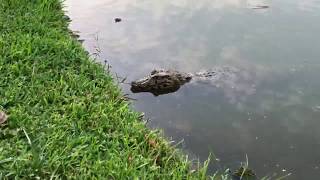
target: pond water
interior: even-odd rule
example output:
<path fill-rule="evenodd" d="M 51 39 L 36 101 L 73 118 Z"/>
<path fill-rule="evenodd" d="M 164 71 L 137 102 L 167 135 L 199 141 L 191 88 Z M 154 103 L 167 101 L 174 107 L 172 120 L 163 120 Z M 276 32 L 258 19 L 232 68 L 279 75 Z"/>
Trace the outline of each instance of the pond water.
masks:
<path fill-rule="evenodd" d="M 144 112 L 149 119 L 151 127 L 163 129 L 165 135 L 177 142 L 183 140 L 183 148 L 191 157 L 205 160 L 211 151 L 215 156 L 210 166 L 210 173 L 226 168 L 236 169 L 248 156 L 250 167 L 261 177 L 266 175 L 271 176 L 275 173 L 282 175 L 293 173 L 287 179 L 320 179 L 320 79 L 320 0 L 314 0 L 201 0 L 163 0 L 159 1 L 137 0 L 66 0 L 66 9 L 72 20 L 71 29 L 80 32 L 80 38 L 85 40 L 83 44 L 91 54 L 100 50 L 99 60 L 110 64 L 113 73 L 120 77 L 127 77 L 127 82 L 141 78 L 149 73 L 155 68 L 173 69 L 184 72 L 196 72 L 216 67 L 227 66 L 237 68 L 236 78 L 227 79 L 218 83 L 209 81 L 191 82 L 185 85 L 176 92 L 156 97 L 149 93 L 131 94 L 129 85 L 122 84 L 123 91 L 138 100 L 133 102 L 134 109 Z M 258 5 L 269 5 L 267 9 L 254 9 Z M 113 22 L 116 17 L 123 19 L 118 23 Z"/>

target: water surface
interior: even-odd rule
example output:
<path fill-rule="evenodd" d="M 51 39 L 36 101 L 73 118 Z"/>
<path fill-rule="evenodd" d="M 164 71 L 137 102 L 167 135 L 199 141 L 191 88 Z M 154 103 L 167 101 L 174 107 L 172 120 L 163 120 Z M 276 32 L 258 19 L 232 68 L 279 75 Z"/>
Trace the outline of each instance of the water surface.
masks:
<path fill-rule="evenodd" d="M 188 83 L 175 93 L 155 97 L 149 93 L 131 94 L 129 85 L 122 85 L 123 91 L 138 100 L 133 103 L 136 110 L 145 112 L 150 121 L 150 126 L 163 129 L 166 135 L 176 141 L 184 140 L 183 147 L 187 153 L 202 160 L 206 159 L 211 151 L 217 157 L 210 167 L 210 171 L 227 168 L 236 169 L 248 154 L 249 164 L 259 176 L 276 174 L 281 175 L 293 173 L 288 179 L 318 179 L 320 175 L 320 60 L 320 0 L 267 0 L 263 1 L 227 0 L 175 0 L 150 1 L 144 0 L 66 0 L 68 14 L 72 17 L 71 29 L 80 31 L 81 38 L 85 39 L 84 45 L 90 53 L 100 51 L 100 62 L 107 61 L 112 67 L 115 76 L 126 77 L 128 82 L 143 77 L 155 68 L 173 69 L 192 73 L 218 66 L 236 67 L 239 71 L 236 77 L 218 83 L 210 81 Z M 256 5 L 269 5 L 269 9 L 251 9 Z M 116 17 L 123 18 L 120 23 L 113 22 Z"/>

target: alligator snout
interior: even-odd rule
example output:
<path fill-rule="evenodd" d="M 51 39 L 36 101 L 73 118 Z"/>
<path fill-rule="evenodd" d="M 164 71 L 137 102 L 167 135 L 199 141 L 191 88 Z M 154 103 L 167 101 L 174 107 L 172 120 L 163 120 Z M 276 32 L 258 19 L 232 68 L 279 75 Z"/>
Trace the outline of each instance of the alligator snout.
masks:
<path fill-rule="evenodd" d="M 133 93 L 146 92 L 149 90 L 148 85 L 146 85 L 146 82 L 138 81 L 135 81 L 131 82 L 131 90 Z"/>

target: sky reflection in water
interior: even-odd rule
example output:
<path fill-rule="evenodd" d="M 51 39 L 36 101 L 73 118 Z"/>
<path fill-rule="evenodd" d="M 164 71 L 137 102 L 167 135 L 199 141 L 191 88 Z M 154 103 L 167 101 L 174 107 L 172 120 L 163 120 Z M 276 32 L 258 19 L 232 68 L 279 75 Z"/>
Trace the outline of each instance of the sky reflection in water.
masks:
<path fill-rule="evenodd" d="M 92 53 L 98 45 L 102 51 L 100 57 L 102 61 L 107 60 L 112 66 L 112 71 L 123 77 L 127 76 L 129 81 L 143 77 L 155 68 L 169 68 L 185 72 L 197 72 L 215 67 L 228 66 L 238 69 L 233 78 L 220 81 L 195 81 L 185 85 L 176 93 L 155 97 L 147 93 L 131 95 L 139 100 L 133 103 L 135 109 L 146 112 L 146 116 L 151 119 L 151 126 L 163 128 L 166 135 L 177 141 L 184 139 L 184 149 L 195 157 L 205 159 L 211 151 L 217 156 L 220 162 L 215 162 L 211 169 L 230 167 L 235 168 L 245 159 L 245 155 L 248 154 L 250 164 L 260 176 L 269 175 L 275 172 L 281 174 L 294 173 L 289 179 L 317 179 L 320 175 L 320 91 L 320 82 L 318 78 L 320 74 L 320 33 L 320 0 L 285 0 L 281 1 L 207 0 L 200 1 L 192 0 L 163 1 L 101 0 L 69 0 L 65 3 L 72 20 L 71 29 L 80 31 L 81 38 L 85 39 L 84 46 Z M 257 10 L 251 9 L 256 5 L 269 5 L 270 8 Z M 130 93 L 129 86 L 123 84 L 123 92 Z M 114 17 L 120 17 L 124 20 L 119 23 L 114 23 Z"/>

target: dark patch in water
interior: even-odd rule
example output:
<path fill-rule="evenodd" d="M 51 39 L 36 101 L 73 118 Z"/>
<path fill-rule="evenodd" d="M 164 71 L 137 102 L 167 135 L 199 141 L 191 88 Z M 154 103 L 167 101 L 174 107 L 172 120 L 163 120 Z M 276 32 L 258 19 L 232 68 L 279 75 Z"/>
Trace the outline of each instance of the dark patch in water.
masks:
<path fill-rule="evenodd" d="M 118 23 L 122 21 L 122 19 L 120 18 L 116 18 L 114 19 L 115 23 Z"/>

